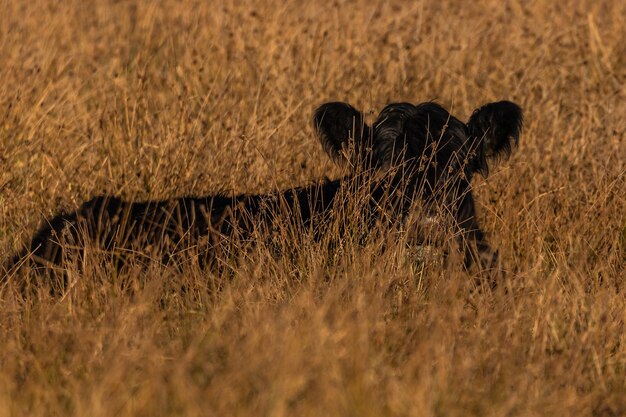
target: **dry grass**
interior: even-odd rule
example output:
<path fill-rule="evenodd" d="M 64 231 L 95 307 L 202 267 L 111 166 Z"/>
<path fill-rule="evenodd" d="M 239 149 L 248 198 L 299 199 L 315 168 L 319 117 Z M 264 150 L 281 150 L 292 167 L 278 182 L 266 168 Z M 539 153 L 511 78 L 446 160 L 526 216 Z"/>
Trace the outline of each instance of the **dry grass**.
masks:
<path fill-rule="evenodd" d="M 287 257 L 271 257 L 261 244 L 227 275 L 190 267 L 182 271 L 153 264 L 116 277 L 95 262 L 81 274 L 73 270 L 76 284 L 61 301 L 43 293 L 27 302 L 5 289 L 0 296 L 0 416 L 250 415 L 293 416 L 371 415 L 442 416 L 626 415 L 626 90 L 626 3 L 618 1 L 484 1 L 480 5 L 456 0 L 401 2 L 336 1 L 305 5 L 296 2 L 106 1 L 2 0 L 0 6 L 0 242 L 5 255 L 19 247 L 44 217 L 106 191 L 132 198 L 269 190 L 338 175 L 312 136 L 309 118 L 315 105 L 330 99 L 346 100 L 370 112 L 391 101 L 437 99 L 465 119 L 478 104 L 505 98 L 521 103 L 527 121 L 521 145 L 513 159 L 488 180 L 475 183 L 484 225 L 510 271 L 509 291 L 471 292 L 463 272 L 415 263 L 410 249 L 392 239 L 381 252 L 376 241 L 361 247 L 347 245 L 337 257 L 323 245 L 304 241 Z"/>

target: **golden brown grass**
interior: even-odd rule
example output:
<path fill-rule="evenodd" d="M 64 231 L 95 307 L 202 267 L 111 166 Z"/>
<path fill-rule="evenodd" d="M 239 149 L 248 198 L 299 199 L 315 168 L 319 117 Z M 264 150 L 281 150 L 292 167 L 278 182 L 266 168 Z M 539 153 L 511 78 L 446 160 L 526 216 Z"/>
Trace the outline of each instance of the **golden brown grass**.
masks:
<path fill-rule="evenodd" d="M 626 48 L 626 3 L 619 1 L 487 1 L 477 4 L 456 0 L 404 2 L 337 1 L 303 5 L 299 2 L 107 1 L 2 0 L 0 6 L 0 242 L 6 256 L 30 236 L 43 217 L 105 192 L 137 199 L 221 192 L 258 192 L 339 175 L 313 137 L 309 119 L 314 107 L 325 100 L 344 99 L 367 111 L 378 111 L 387 102 L 438 100 L 464 119 L 483 102 L 509 98 L 523 105 L 527 121 L 519 152 L 487 181 L 475 181 L 483 222 L 509 271 L 508 291 L 471 291 L 464 272 L 416 263 L 410 248 L 387 237 L 384 251 L 374 242 L 361 247 L 345 246 L 339 255 L 314 242 L 297 244 L 291 257 L 272 257 L 263 245 L 247 254 L 234 271 L 222 274 L 190 267 L 182 271 L 153 264 L 117 275 L 95 262 L 82 273 L 70 271 L 77 283 L 61 300 L 42 293 L 26 302 L 6 288 L 0 294 L 0 416 L 76 415 L 364 416 L 614 416 L 626 414 Z"/>

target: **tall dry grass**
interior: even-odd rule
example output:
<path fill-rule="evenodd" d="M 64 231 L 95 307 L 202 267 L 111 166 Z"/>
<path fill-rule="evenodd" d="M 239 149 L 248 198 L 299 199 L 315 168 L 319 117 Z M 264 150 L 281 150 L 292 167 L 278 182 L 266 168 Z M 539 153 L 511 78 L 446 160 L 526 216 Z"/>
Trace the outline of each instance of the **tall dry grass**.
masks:
<path fill-rule="evenodd" d="M 43 218 L 105 191 L 133 199 L 270 190 L 340 175 L 314 140 L 308 119 L 315 105 L 339 98 L 373 113 L 390 101 L 438 100 L 464 119 L 483 102 L 504 99 L 518 101 L 525 110 L 526 126 L 518 153 L 487 181 L 475 181 L 482 220 L 509 271 L 508 291 L 472 291 L 464 272 L 416 262 L 413 249 L 385 235 L 363 246 L 346 244 L 339 252 L 305 238 L 292 243 L 288 232 L 280 240 L 291 256 L 275 257 L 263 243 L 247 253 L 234 269 L 219 273 L 190 266 L 181 270 L 153 264 L 117 275 L 108 267 L 88 258 L 82 271 L 71 269 L 74 285 L 60 300 L 43 292 L 27 300 L 4 288 L 0 296 L 0 416 L 224 415 L 319 416 L 337 415 L 476 416 L 616 416 L 626 414 L 626 90 L 626 3 L 618 1 L 426 1 L 242 2 L 33 0 L 21 2 L 2 0 L 0 6 L 0 240 L 5 256 L 21 246 Z"/>

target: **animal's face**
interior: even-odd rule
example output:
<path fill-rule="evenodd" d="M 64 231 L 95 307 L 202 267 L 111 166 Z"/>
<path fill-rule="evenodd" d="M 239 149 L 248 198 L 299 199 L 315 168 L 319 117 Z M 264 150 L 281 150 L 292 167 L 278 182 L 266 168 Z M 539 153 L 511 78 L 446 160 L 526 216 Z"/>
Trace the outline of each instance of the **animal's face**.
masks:
<path fill-rule="evenodd" d="M 319 107 L 314 115 L 314 126 L 324 148 L 334 161 L 350 167 L 355 174 L 378 172 L 390 179 L 391 188 L 384 191 L 388 194 L 398 195 L 401 199 L 393 199 L 391 207 L 400 208 L 403 217 L 416 197 L 425 202 L 426 219 L 431 220 L 427 212 L 434 208 L 436 212 L 451 215 L 465 254 L 465 266 L 477 261 L 484 269 L 493 269 L 498 262 L 497 251 L 491 251 L 477 222 L 471 187 L 471 178 L 474 173 L 488 174 L 490 160 L 507 157 L 518 142 L 522 127 L 522 112 L 519 106 L 512 102 L 502 101 L 487 104 L 475 110 L 467 123 L 463 123 L 438 104 L 430 102 L 414 105 L 407 103 L 397 103 L 386 106 L 371 127 L 364 122 L 362 114 L 350 105 L 338 102 L 325 104 Z"/>

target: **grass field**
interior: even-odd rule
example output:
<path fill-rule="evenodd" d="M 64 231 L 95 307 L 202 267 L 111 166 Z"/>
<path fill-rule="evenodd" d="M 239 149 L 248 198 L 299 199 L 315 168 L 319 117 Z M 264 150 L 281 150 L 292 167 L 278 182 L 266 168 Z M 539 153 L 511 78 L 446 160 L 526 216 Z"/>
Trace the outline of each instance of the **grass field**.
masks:
<path fill-rule="evenodd" d="M 460 268 L 415 263 L 413 250 L 389 236 L 362 246 L 346 246 L 339 255 L 312 241 L 294 245 L 285 233 L 282 243 L 293 248 L 293 257 L 272 257 L 262 244 L 246 254 L 229 274 L 195 268 L 171 268 L 154 263 L 116 275 L 96 261 L 69 272 L 76 284 L 60 299 L 43 292 L 24 301 L 9 285 L 0 290 L 0 416 L 613 416 L 626 415 L 626 7 L 625 1 L 488 1 L 473 3 L 459 0 L 298 2 L 166 0 L 162 1 L 0 0 L 0 248 L 5 257 L 20 247 L 45 217 L 105 192 L 133 199 L 273 190 L 341 176 L 315 140 L 309 118 L 314 108 L 326 100 L 343 100 L 374 114 L 390 101 L 439 101 L 464 121 L 482 103 L 509 98 L 524 107 L 526 123 L 520 146 L 511 160 L 474 182 L 482 222 L 508 271 L 507 290 L 475 291 Z"/>

